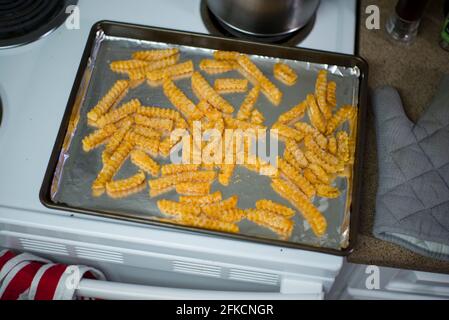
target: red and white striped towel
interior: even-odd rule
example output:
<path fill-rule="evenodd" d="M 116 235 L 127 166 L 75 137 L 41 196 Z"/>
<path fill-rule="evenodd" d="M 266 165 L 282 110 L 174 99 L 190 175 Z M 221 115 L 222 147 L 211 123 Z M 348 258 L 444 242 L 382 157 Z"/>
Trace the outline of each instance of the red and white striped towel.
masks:
<path fill-rule="evenodd" d="M 17 255 L 10 251 L 5 250 L 0 252 L 0 300 L 64 300 L 83 299 L 83 297 L 76 296 L 76 289 L 82 278 L 105 280 L 105 277 L 101 271 L 90 267 L 73 265 L 53 264 L 48 260 L 29 254 L 24 253 Z"/>

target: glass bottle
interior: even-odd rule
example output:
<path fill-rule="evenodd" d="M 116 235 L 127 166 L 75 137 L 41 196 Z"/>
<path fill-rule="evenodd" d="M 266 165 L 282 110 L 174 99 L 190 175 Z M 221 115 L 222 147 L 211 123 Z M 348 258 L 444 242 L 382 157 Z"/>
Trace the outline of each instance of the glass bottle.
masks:
<path fill-rule="evenodd" d="M 421 19 L 428 1 L 429 0 L 399 0 L 396 6 L 393 14 L 387 21 L 386 29 L 391 38 L 401 43 L 410 44 L 416 39 Z"/>

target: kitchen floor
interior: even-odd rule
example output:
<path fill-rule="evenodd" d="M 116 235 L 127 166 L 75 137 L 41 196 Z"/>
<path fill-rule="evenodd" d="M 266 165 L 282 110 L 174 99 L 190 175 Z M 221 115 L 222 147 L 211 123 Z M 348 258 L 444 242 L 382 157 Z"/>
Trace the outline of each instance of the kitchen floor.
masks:
<path fill-rule="evenodd" d="M 370 68 L 369 84 L 371 89 L 386 84 L 392 85 L 397 88 L 403 100 L 405 110 L 412 121 L 416 121 L 426 109 L 435 93 L 438 84 L 443 74 L 449 74 L 449 53 L 439 47 L 440 32 L 443 24 L 443 0 L 434 0 L 430 1 L 421 25 L 419 37 L 415 43 L 410 46 L 404 46 L 390 42 L 386 35 L 384 26 L 387 18 L 393 12 L 396 1 L 386 0 L 362 0 L 360 5 L 359 54 L 368 61 Z M 349 262 L 357 263 L 389 266 L 399 268 L 436 272 L 449 273 L 449 263 L 421 256 L 399 246 L 373 238 L 372 231 L 374 221 L 377 184 L 377 159 L 376 140 L 373 114 L 370 109 L 367 121 L 367 140 L 364 164 L 364 172 L 362 194 L 362 203 L 360 215 L 359 237 L 354 251 L 348 258 Z M 381 30 L 366 30 L 365 25 L 365 7 L 373 4 L 378 5 L 381 11 Z"/>

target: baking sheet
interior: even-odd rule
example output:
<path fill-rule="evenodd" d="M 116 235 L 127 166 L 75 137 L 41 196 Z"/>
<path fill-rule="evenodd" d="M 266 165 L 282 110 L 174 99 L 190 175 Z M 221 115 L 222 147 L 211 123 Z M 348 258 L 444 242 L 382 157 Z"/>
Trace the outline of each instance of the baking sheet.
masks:
<path fill-rule="evenodd" d="M 90 58 L 81 83 L 65 140 L 56 169 L 51 188 L 51 198 L 54 203 L 66 205 L 70 207 L 110 212 L 119 216 L 135 218 L 149 221 L 164 217 L 156 207 L 156 201 L 163 198 L 178 201 L 178 195 L 174 192 L 150 199 L 148 195 L 148 189 L 124 199 L 112 199 L 104 195 L 98 198 L 91 196 L 91 186 L 102 166 L 101 157 L 102 147 L 86 154 L 82 149 L 81 139 L 95 130 L 87 125 L 87 113 L 110 88 L 117 79 L 127 77 L 112 72 L 109 67 L 109 63 L 115 60 L 129 60 L 132 53 L 137 50 L 170 48 L 177 47 L 181 52 L 181 61 L 193 60 L 196 70 L 200 61 L 205 58 L 211 58 L 214 50 L 156 42 L 108 36 L 101 29 L 96 35 Z M 251 60 L 285 93 L 280 107 L 273 106 L 262 93 L 256 106 L 266 117 L 265 125 L 270 128 L 280 115 L 304 100 L 307 94 L 314 92 L 316 78 L 318 70 L 325 69 L 329 71 L 329 80 L 337 83 L 337 95 L 338 107 L 347 104 L 358 105 L 360 78 L 360 70 L 356 67 L 345 67 L 251 55 Z M 335 185 L 343 192 L 338 199 L 327 199 L 316 197 L 313 202 L 325 216 L 328 222 L 327 234 L 318 239 L 300 214 L 294 216 L 295 228 L 288 242 L 338 250 L 344 249 L 348 244 L 351 193 L 347 178 L 336 178 Z M 239 209 L 253 208 L 256 201 L 263 198 L 272 200 L 291 207 L 288 201 L 279 196 L 271 189 L 270 178 L 258 175 L 240 166 L 236 169 L 230 187 L 224 187 L 215 181 L 212 191 L 222 191 L 224 199 L 235 194 L 239 195 Z M 121 103 L 137 98 L 145 105 L 173 108 L 160 87 L 151 87 L 145 83 L 131 90 Z M 284 62 L 291 66 L 299 76 L 297 84 L 291 87 L 282 84 L 273 77 L 272 69 L 275 62 Z M 245 219 L 240 224 L 240 233 L 257 238 L 278 240 L 278 235 Z M 175 81 L 177 85 L 194 103 L 199 102 L 190 87 L 190 78 Z M 127 160 L 115 179 L 125 178 L 135 174 L 138 169 Z M 223 95 L 237 110 L 247 94 L 229 94 Z M 211 76 L 201 72 L 212 85 L 214 79 L 228 77 L 243 78 L 236 70 L 228 73 Z M 161 164 L 169 162 L 164 159 L 158 158 Z M 279 155 L 283 153 L 282 142 L 280 146 Z M 307 116 L 302 120 L 309 122 Z"/>

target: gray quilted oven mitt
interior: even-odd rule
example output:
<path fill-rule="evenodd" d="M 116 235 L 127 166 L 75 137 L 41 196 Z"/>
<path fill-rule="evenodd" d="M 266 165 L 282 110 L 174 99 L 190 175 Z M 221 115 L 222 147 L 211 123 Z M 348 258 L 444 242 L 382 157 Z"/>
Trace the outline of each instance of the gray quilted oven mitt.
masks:
<path fill-rule="evenodd" d="M 421 254 L 440 259 L 449 261 L 449 75 L 446 75 L 441 82 L 439 89 L 428 109 L 416 124 L 412 123 L 405 114 L 398 92 L 391 87 L 383 87 L 376 90 L 373 95 L 373 107 L 376 118 L 379 170 L 379 187 L 377 195 L 374 235 L 378 238 L 396 243 Z"/>

